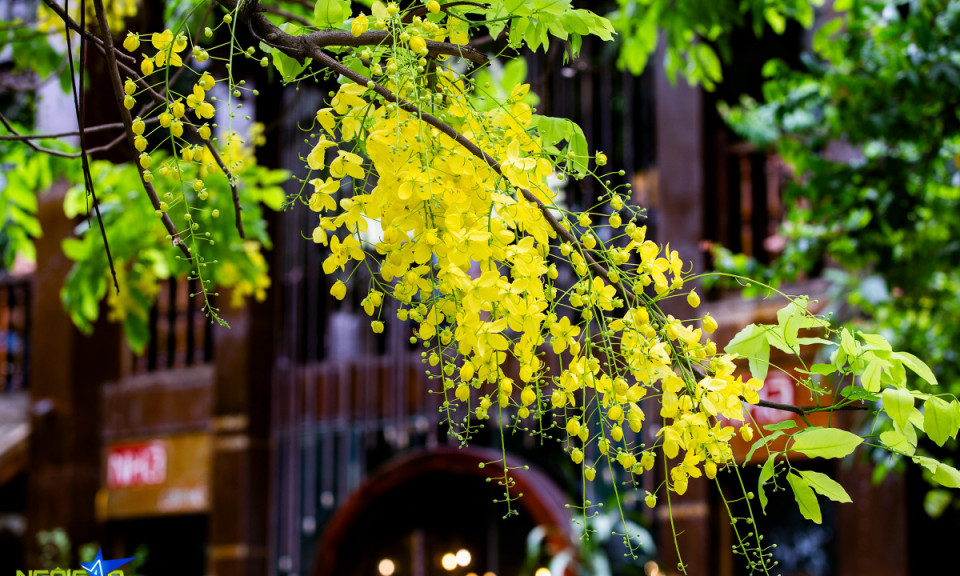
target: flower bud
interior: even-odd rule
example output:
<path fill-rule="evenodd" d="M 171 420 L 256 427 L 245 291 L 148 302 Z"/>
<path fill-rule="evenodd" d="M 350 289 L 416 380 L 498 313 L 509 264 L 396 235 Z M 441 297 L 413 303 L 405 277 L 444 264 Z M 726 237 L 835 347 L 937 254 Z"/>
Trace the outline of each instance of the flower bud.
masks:
<path fill-rule="evenodd" d="M 139 37 L 135 34 L 129 31 L 123 43 L 123 47 L 129 52 L 135 51 L 140 45 Z"/>

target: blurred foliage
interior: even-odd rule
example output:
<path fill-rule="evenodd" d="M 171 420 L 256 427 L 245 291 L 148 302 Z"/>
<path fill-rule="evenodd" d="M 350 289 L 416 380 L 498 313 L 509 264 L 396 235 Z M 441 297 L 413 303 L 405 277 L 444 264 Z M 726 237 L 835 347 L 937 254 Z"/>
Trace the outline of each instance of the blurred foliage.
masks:
<path fill-rule="evenodd" d="M 31 262 L 36 260 L 35 240 L 44 234 L 37 216 L 38 198 L 60 180 L 72 185 L 64 203 L 65 215 L 77 221 L 76 236 L 62 242 L 64 253 L 75 263 L 60 293 L 65 308 L 78 329 L 89 333 L 100 314 L 102 302 L 106 301 L 109 319 L 121 323 L 132 350 L 139 352 L 147 345 L 149 312 L 159 290 L 159 282 L 191 275 L 190 267 L 171 243 L 142 188 L 136 164 L 91 161 L 91 171 L 121 291 L 114 291 L 103 241 L 90 198 L 85 192 L 80 158 L 57 156 L 46 151 L 75 154 L 78 150 L 61 138 L 34 139 L 35 150 L 11 134 L 37 134 L 37 90 L 49 84 L 71 94 L 71 77 L 62 36 L 54 22 L 39 19 L 0 21 L 0 60 L 3 67 L 4 90 L 0 91 L 0 111 L 12 129 L 0 128 L 6 139 L 0 139 L 0 271 L 10 269 L 17 258 Z M 196 240 L 202 244 L 200 273 L 212 294 L 219 288 L 231 287 L 232 307 L 241 304 L 246 297 L 264 298 L 270 279 L 262 249 L 271 247 L 262 209 L 280 210 L 285 199 L 280 184 L 289 178 L 288 172 L 256 166 L 252 145 L 262 143 L 262 126 L 254 123 L 249 146 L 238 136 L 214 138 L 215 144 L 244 160 L 243 179 L 238 186 L 247 240 L 241 239 L 235 229 L 232 193 L 225 177 L 216 169 L 200 174 L 196 165 L 183 164 L 182 183 L 209 175 L 201 192 L 186 184 L 175 198 L 168 193 L 163 200 L 170 205 L 170 216 L 184 222 L 184 198 L 197 206 L 198 196 L 204 209 L 195 212 Z M 170 7 L 168 20 L 197 16 L 180 14 Z M 157 165 L 174 165 L 173 159 L 157 155 Z M 76 113 L 67 108 L 65 119 Z"/>
<path fill-rule="evenodd" d="M 133 164 L 114 165 L 106 162 L 96 162 L 91 167 L 93 179 L 97 182 L 100 210 L 120 284 L 120 293 L 113 289 L 102 239 L 95 220 L 89 218 L 77 226 L 77 237 L 64 240 L 62 246 L 65 254 L 75 263 L 61 292 L 64 307 L 80 330 L 90 331 L 99 314 L 101 301 L 106 297 L 109 307 L 108 319 L 123 323 L 125 335 L 134 351 L 139 353 L 149 341 L 148 322 L 149 310 L 156 298 L 161 280 L 182 278 L 190 275 L 191 267 L 178 251 L 169 249 L 170 241 L 153 208 L 142 194 L 138 172 Z M 213 280 L 213 286 L 232 286 L 233 306 L 241 304 L 248 295 L 262 300 L 270 283 L 266 263 L 259 248 L 271 246 L 262 214 L 262 205 L 274 210 L 280 210 L 286 197 L 280 185 L 288 176 L 286 172 L 249 165 L 239 186 L 246 240 L 240 239 L 234 226 L 232 194 L 225 178 L 207 178 L 202 211 L 192 210 L 194 223 L 198 223 L 206 244 L 200 272 L 204 280 Z M 65 214 L 72 218 L 86 216 L 89 207 L 83 184 L 78 184 L 69 191 L 64 202 Z M 183 221 L 184 203 L 169 196 L 171 218 Z M 188 182 L 194 178 L 195 165 L 180 164 L 185 168 L 181 179 Z M 197 205 L 197 191 L 185 184 L 183 191 L 191 204 Z"/>
<path fill-rule="evenodd" d="M 822 0 L 699 0 L 680 2 L 668 0 L 617 0 L 617 10 L 608 15 L 621 43 L 618 64 L 636 75 L 640 74 L 663 38 L 664 69 L 673 82 L 680 74 L 692 85 L 699 84 L 711 91 L 723 78 L 722 62 L 729 62 L 731 57 L 731 36 L 736 30 L 751 29 L 758 38 L 767 30 L 782 35 L 789 21 L 795 21 L 808 28 L 813 24 L 815 6 L 822 4 Z"/>
<path fill-rule="evenodd" d="M 786 250 L 763 274 L 773 282 L 791 281 L 826 268 L 841 321 L 869 326 L 899 347 L 926 359 L 942 384 L 929 392 L 960 394 L 960 269 L 960 171 L 960 3 L 945 0 L 872 2 L 844 0 L 833 3 L 838 15 L 821 26 L 813 38 L 814 54 L 804 54 L 805 69 L 795 70 L 776 60 L 765 65 L 764 104 L 744 99 L 737 108 L 720 108 L 735 131 L 760 146 L 774 146 L 795 172 L 795 178 L 785 191 L 786 219 L 779 233 L 786 239 Z M 720 251 L 718 268 L 753 275 L 759 267 L 753 260 Z M 927 512 L 938 516 L 947 507 L 941 492 L 931 492 L 926 503 Z M 940 458 L 956 448 L 951 441 L 944 449 L 928 446 Z"/>
<path fill-rule="evenodd" d="M 955 393 L 960 391 L 960 358 L 955 347 L 960 335 L 960 305 L 957 294 L 960 283 L 960 213 L 956 208 L 960 193 L 960 116 L 960 3 L 941 1 L 836 2 L 834 8 L 843 11 L 817 31 L 814 40 L 815 56 L 807 55 L 805 70 L 792 70 L 776 60 L 765 65 L 764 104 L 744 100 L 740 107 L 727 110 L 726 119 L 739 134 L 761 145 L 774 145 L 797 175 L 784 193 L 789 212 L 781 233 L 787 240 L 787 252 L 766 272 L 772 280 L 788 281 L 830 262 L 840 263 L 844 269 L 830 274 L 834 284 L 842 288 L 845 302 L 853 307 L 846 315 L 875 324 L 895 344 L 924 357 Z"/>

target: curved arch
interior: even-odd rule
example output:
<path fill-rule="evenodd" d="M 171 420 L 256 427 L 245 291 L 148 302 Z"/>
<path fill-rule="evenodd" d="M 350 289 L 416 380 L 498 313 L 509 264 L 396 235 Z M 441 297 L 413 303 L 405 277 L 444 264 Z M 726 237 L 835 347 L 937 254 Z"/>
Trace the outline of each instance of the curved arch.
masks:
<path fill-rule="evenodd" d="M 357 520 L 373 510 L 384 498 L 425 476 L 440 473 L 471 478 L 496 479 L 503 477 L 500 466 L 486 466 L 481 468 L 479 464 L 502 459 L 500 452 L 485 448 L 470 447 L 461 449 L 442 445 L 436 448 L 416 451 L 394 459 L 380 468 L 353 492 L 328 523 L 315 554 L 312 576 L 333 576 L 339 560 L 338 555 Z M 552 527 L 548 539 L 553 547 L 560 549 L 572 546 L 575 539 L 569 509 L 565 506 L 570 502 L 556 484 L 546 475 L 532 467 L 526 470 L 522 468 L 525 464 L 521 459 L 510 456 L 508 465 L 522 467 L 511 471 L 511 478 L 515 481 L 510 490 L 513 496 L 523 495 L 516 503 L 536 524 Z"/>

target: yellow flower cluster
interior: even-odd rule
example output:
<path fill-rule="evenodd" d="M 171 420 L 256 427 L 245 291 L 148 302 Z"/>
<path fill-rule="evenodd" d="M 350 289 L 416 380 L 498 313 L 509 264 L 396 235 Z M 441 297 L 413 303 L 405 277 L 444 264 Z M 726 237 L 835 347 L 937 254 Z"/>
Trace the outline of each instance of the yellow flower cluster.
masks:
<path fill-rule="evenodd" d="M 558 234 L 545 215 L 545 210 L 561 211 L 547 182 L 563 159 L 547 153 L 535 126 L 532 108 L 523 101 L 529 86 L 516 86 L 506 101 L 484 112 L 472 104 L 470 80 L 441 66 L 428 78 L 423 73 L 426 35 L 443 37 L 447 30 L 415 20 L 398 34 L 401 42 L 370 65 L 378 84 L 444 121 L 499 164 L 499 171 L 452 137 L 376 93 L 376 83 L 344 83 L 315 117 L 320 129 L 306 159 L 313 191 L 307 203 L 320 217 L 311 237 L 331 250 L 322 267 L 327 274 L 349 273 L 353 266 L 371 266 L 379 277 L 363 304 L 375 332 L 384 329 L 379 317 L 383 291 L 390 291 L 403 305 L 398 318 L 414 322 L 414 339 L 424 343 L 426 361 L 436 368 L 449 414 L 461 406 L 482 420 L 492 408 L 514 406 L 520 420 L 553 410 L 564 415 L 572 460 L 584 466 L 585 478 L 593 480 L 596 463 L 586 463 L 585 444 L 596 443 L 601 456 L 638 475 L 654 466 L 654 446 L 641 449 L 635 437 L 646 418 L 640 400 L 660 394 L 662 424 L 656 443 L 668 457 L 680 459 L 670 472 L 673 491 L 684 493 L 689 477 L 711 476 L 732 458 L 729 443 L 736 431 L 724 421 L 744 421 L 742 397 L 756 403 L 761 381 L 736 378 L 731 356 L 717 356 L 716 345 L 702 334 L 716 329 L 715 321 L 706 315 L 701 329 L 660 313 L 654 302 L 683 290 L 683 262 L 677 252 L 646 239 L 646 228 L 629 221 L 622 229 L 624 242 L 619 248 L 601 241 L 586 213 L 577 220 L 581 233 L 566 219 L 561 225 L 580 240 L 557 242 Z M 568 291 L 558 288 L 554 243 L 578 277 Z M 611 191 L 609 229 L 621 229 L 623 199 Z M 561 371 L 551 374 L 543 357 L 545 343 L 561 358 Z M 366 31 L 367 18 L 354 18 L 352 32 L 358 36 Z M 343 299 L 347 286 L 337 279 L 330 294 Z M 687 294 L 687 303 L 695 309 L 701 301 L 695 291 Z M 604 262 L 606 273 L 597 273 L 596 260 Z M 509 360 L 517 370 L 504 370 Z"/>

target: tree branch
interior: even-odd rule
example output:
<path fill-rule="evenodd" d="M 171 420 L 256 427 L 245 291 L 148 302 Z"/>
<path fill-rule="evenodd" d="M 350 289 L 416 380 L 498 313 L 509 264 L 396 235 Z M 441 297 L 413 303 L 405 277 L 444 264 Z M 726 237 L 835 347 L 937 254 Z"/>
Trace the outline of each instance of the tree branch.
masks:
<path fill-rule="evenodd" d="M 231 189 L 235 213 L 235 223 L 240 237 L 245 239 L 245 232 L 243 228 L 240 214 L 242 210 L 235 178 L 230 170 L 226 165 L 221 156 L 209 139 L 201 137 L 197 128 L 188 122 L 182 125 L 193 135 L 203 142 L 223 172 Z M 118 63 L 118 67 L 125 70 L 151 99 L 157 104 L 164 104 L 167 100 L 165 96 L 153 89 L 139 74 L 122 63 Z M 176 72 L 175 77 L 184 69 L 182 68 Z"/>
<path fill-rule="evenodd" d="M 108 23 L 106 19 L 102 0 L 94 0 L 95 9 L 103 37 L 107 67 L 114 93 L 117 108 L 120 112 L 124 126 L 124 130 L 130 145 L 134 149 L 134 134 L 132 128 L 132 120 L 129 110 L 123 106 L 124 93 L 112 39 Z M 192 259 L 191 252 L 181 237 L 179 232 L 167 213 L 163 212 L 161 218 L 164 226 L 172 237 L 174 246 L 178 246 L 188 259 Z M 160 202 L 156 191 L 152 184 L 144 179 L 143 170 L 137 170 L 143 186 L 155 209 L 160 211 Z"/>
<path fill-rule="evenodd" d="M 292 36 L 281 30 L 254 8 L 243 13 L 247 18 L 253 35 L 263 42 L 280 50 L 290 57 L 302 62 L 308 57 L 314 58 L 317 62 L 361 85 L 373 84 L 373 90 L 387 101 L 393 103 L 444 133 L 480 159 L 502 177 L 502 170 L 499 162 L 453 128 L 436 117 L 419 109 L 416 105 L 398 97 L 382 85 L 350 69 L 320 49 L 328 45 L 349 46 L 369 45 L 373 39 L 386 39 L 390 36 L 384 31 L 365 32 L 358 37 L 344 31 L 323 31 L 301 36 Z M 565 241 L 579 247 L 589 268 L 596 274 L 602 277 L 617 290 L 626 302 L 636 306 L 640 299 L 620 282 L 613 282 L 608 271 L 556 218 L 548 208 L 528 190 L 520 189 L 521 196 L 536 205 L 553 230 Z M 235 7 L 234 0 L 216 0 L 231 12 Z M 456 45 L 449 45 L 461 51 L 479 54 L 474 49 Z M 470 60 L 484 65 L 488 61 L 484 55 L 482 61 Z"/>
<path fill-rule="evenodd" d="M 828 406 L 797 406 L 760 399 L 756 406 L 790 412 L 798 415 L 803 416 L 815 413 L 825 412 L 848 411 L 855 411 L 868 410 L 869 406 L 857 405 L 843 405 L 841 406 L 833 404 Z M 746 402 L 745 398 L 741 396 L 740 399 Z"/>
<path fill-rule="evenodd" d="M 79 136 L 80 130 L 75 131 L 49 134 L 23 134 L 9 128 L 13 135 L 0 135 L 0 140 L 20 141 L 25 140 L 56 139 L 68 137 Z M 93 133 L 124 128 L 123 123 L 110 123 L 92 127 L 84 127 L 83 131 L 86 133 Z"/>
<path fill-rule="evenodd" d="M 83 36 L 87 40 L 92 42 L 103 52 L 105 48 L 105 42 L 97 36 L 84 29 L 65 12 L 62 7 L 53 0 L 42 0 L 67 26 Z M 113 48 L 112 37 L 109 45 L 119 58 L 133 65 L 137 65 L 137 58 Z"/>
<path fill-rule="evenodd" d="M 288 21 L 296 22 L 304 26 L 313 26 L 313 23 L 300 16 L 286 10 L 272 6 L 262 6 L 263 11 L 267 13 L 282 17 Z"/>
<path fill-rule="evenodd" d="M 4 116 L 0 112 L 0 122 L 15 136 L 12 138 L 1 138 L 4 140 L 22 140 L 31 148 L 38 152 L 65 158 L 75 159 L 80 157 L 80 153 L 70 153 L 42 147 L 34 143 L 30 137 L 25 138 L 23 135 L 16 131 Z"/>

